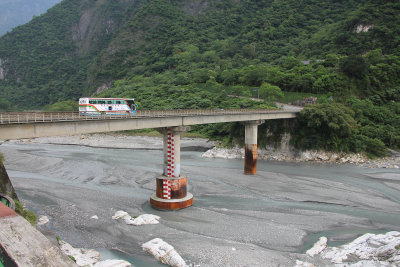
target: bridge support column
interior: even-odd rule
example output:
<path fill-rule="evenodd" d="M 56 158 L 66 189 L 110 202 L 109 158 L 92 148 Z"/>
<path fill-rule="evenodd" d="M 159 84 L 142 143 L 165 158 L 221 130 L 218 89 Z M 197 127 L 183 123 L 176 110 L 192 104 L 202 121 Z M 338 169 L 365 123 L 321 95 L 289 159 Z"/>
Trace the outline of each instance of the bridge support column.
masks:
<path fill-rule="evenodd" d="M 187 177 L 181 176 L 180 171 L 180 133 L 189 130 L 190 127 L 180 126 L 178 127 L 164 128 L 159 131 L 163 134 L 163 174 L 156 178 L 156 193 L 150 197 L 150 203 L 154 208 L 168 210 L 181 209 L 193 205 L 193 195 L 187 192 Z"/>
<path fill-rule="evenodd" d="M 248 174 L 251 175 L 256 174 L 257 166 L 257 137 L 258 125 L 264 123 L 264 120 L 258 120 L 256 121 L 249 121 L 244 123 L 245 125 L 245 151 L 244 170 L 244 174 Z"/>

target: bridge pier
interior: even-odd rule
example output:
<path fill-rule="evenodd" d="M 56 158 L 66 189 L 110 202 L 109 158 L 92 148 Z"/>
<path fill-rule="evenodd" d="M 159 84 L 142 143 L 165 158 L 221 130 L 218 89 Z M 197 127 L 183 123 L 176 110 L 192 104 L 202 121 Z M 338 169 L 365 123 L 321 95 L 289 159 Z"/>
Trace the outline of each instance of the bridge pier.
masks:
<path fill-rule="evenodd" d="M 193 195 L 187 192 L 187 177 L 180 175 L 180 133 L 187 131 L 189 127 L 181 126 L 175 127 L 163 128 L 159 130 L 163 135 L 163 174 L 156 178 L 156 192 L 150 198 L 150 203 L 154 208 L 168 210 L 181 209 L 193 205 Z"/>
<path fill-rule="evenodd" d="M 244 174 L 246 174 L 251 175 L 256 174 L 257 166 L 257 137 L 258 125 L 260 125 L 264 123 L 266 121 L 262 120 L 258 120 L 256 121 L 248 121 L 244 123 L 245 125 L 245 151 L 244 170 Z"/>

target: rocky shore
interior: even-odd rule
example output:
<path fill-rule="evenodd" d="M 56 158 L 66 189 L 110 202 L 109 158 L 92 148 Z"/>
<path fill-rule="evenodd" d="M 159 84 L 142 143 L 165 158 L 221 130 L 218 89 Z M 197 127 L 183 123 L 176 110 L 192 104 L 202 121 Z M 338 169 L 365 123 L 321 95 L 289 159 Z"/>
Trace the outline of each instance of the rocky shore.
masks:
<path fill-rule="evenodd" d="M 300 162 L 313 162 L 339 164 L 355 164 L 361 166 L 372 168 L 393 168 L 398 169 L 400 166 L 400 153 L 395 151 L 390 151 L 390 156 L 377 159 L 370 159 L 362 154 L 348 153 L 339 153 L 323 151 L 309 150 L 304 151 L 286 150 L 276 149 L 272 147 L 268 147 L 264 148 L 258 149 L 258 159 L 279 161 Z M 240 158 L 244 158 L 244 149 L 237 146 L 233 148 L 227 148 L 215 147 L 205 152 L 202 156 L 206 158 L 223 158 L 227 159 Z"/>

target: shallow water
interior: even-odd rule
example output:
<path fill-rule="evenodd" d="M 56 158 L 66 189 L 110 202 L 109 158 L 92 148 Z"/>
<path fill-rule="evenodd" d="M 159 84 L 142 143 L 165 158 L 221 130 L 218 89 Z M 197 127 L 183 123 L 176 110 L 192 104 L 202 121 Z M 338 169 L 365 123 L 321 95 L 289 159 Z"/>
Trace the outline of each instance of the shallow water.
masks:
<path fill-rule="evenodd" d="M 243 160 L 209 159 L 201 158 L 201 152 L 181 151 L 182 173 L 188 176 L 188 190 L 194 194 L 195 200 L 193 207 L 178 211 L 169 212 L 154 210 L 148 203 L 149 196 L 155 191 L 155 179 L 162 171 L 162 151 L 156 150 L 113 149 L 85 147 L 70 145 L 16 144 L 6 143 L 0 146 L 0 151 L 6 155 L 6 168 L 19 196 L 38 214 L 50 217 L 51 223 L 40 228 L 43 232 L 52 231 L 74 246 L 98 248 L 106 259 L 115 255 L 125 257 L 136 266 L 156 266 L 152 257 L 141 251 L 140 244 L 156 237 L 162 238 L 174 246 L 187 262 L 204 266 L 242 265 L 262 266 L 271 255 L 280 255 L 271 263 L 284 265 L 292 260 L 292 253 L 303 253 L 321 236 L 328 236 L 328 245 L 337 246 L 368 232 L 380 233 L 392 230 L 400 230 L 400 172 L 395 169 L 371 169 L 350 165 L 338 165 L 258 161 L 257 174 L 253 176 L 243 175 Z M 135 228 L 109 219 L 118 209 L 126 210 L 131 214 L 152 213 L 162 217 L 160 225 Z M 205 256 L 205 246 L 215 250 L 212 258 Z M 99 222 L 89 218 L 95 214 L 99 215 Z M 225 258 L 226 250 L 233 254 Z"/>

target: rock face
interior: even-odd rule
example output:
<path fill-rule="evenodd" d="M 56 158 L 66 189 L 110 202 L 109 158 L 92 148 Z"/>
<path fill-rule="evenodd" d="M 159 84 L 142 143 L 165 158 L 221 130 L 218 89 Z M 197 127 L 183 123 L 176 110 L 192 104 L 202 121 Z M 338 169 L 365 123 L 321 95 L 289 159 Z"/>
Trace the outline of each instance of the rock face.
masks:
<path fill-rule="evenodd" d="M 158 261 L 160 261 L 165 264 L 175 267 L 185 267 L 186 265 L 185 261 L 183 260 L 179 254 L 175 251 L 174 247 L 170 245 L 158 237 L 147 242 L 142 245 L 143 250 L 147 251 L 148 252 L 154 256 Z"/>
<path fill-rule="evenodd" d="M 17 195 L 13 187 L 6 170 L 2 162 L 0 162 L 0 194 L 3 194 L 8 196 L 14 199 L 18 199 Z"/>

